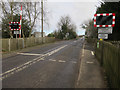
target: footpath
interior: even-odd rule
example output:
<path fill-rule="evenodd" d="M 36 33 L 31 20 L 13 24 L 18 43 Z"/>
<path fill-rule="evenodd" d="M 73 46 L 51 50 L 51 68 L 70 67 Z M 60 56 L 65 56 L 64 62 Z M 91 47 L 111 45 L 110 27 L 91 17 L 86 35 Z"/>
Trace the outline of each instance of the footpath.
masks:
<path fill-rule="evenodd" d="M 80 69 L 77 83 L 76 88 L 107 88 L 107 83 L 106 83 L 104 74 L 102 68 L 99 63 L 97 59 L 96 59 L 94 55 L 94 51 L 93 46 L 85 41 L 85 45 L 84 43 L 82 53 L 81 60 Z"/>

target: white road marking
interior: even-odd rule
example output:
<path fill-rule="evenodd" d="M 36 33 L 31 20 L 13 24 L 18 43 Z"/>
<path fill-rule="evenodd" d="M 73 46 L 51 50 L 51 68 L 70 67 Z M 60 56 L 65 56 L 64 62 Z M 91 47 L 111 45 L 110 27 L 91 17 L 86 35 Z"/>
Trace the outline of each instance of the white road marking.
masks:
<path fill-rule="evenodd" d="M 49 61 L 54 61 L 55 62 L 57 60 L 49 59 Z"/>
<path fill-rule="evenodd" d="M 92 62 L 86 61 L 88 62 L 85 63 L 92 64 L 94 63 Z"/>
<path fill-rule="evenodd" d="M 35 63 L 39 61 L 43 61 L 44 59 L 44 57 L 49 56 L 59 51 L 69 45 L 65 45 L 55 50 L 49 52 L 45 54 L 37 54 L 40 55 L 40 56 L 36 58 L 21 65 L 17 67 L 7 71 L 1 74 L 0 75 L 0 80 L 4 80 L 3 79 L 8 77 L 9 76 L 13 74 L 15 74 L 15 72 L 18 72 L 26 68 Z M 19 53 L 17 54 L 31 55 L 37 55 L 35 54 L 30 54 L 26 53 L 28 54 L 23 53 Z M 63 60 L 62 62 L 64 62 Z"/>
<path fill-rule="evenodd" d="M 42 58 L 38 59 L 41 61 L 45 60 L 43 56 Z"/>
<path fill-rule="evenodd" d="M 16 53 L 19 54 L 24 55 L 28 55 L 39 56 L 44 54 L 40 54 L 28 53 Z"/>
<path fill-rule="evenodd" d="M 63 63 L 67 61 L 59 60 L 57 61 L 61 63 Z"/>
<path fill-rule="evenodd" d="M 1 75 L 2 75 L 6 74 L 15 70 L 17 68 L 12 68 L 14 69 L 9 70 L 4 73 L 0 74 Z"/>
<path fill-rule="evenodd" d="M 81 59 L 81 63 L 79 73 L 77 83 L 78 86 L 79 82 L 81 75 L 83 65 L 82 60 L 83 59 Z M 82 55 L 82 57 L 81 58 L 85 57 L 84 56 L 84 52 L 85 44 L 83 44 Z"/>
<path fill-rule="evenodd" d="M 82 53 L 82 57 L 84 57 L 84 49 L 85 45 L 83 45 Z"/>
<path fill-rule="evenodd" d="M 91 51 L 91 54 L 94 55 L 94 53 L 95 52 Z"/>

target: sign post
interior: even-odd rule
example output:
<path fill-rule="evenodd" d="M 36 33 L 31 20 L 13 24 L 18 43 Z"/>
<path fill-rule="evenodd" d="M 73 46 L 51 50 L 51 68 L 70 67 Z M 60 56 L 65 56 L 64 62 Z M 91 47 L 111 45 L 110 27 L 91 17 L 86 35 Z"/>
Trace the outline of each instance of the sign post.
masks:
<path fill-rule="evenodd" d="M 115 13 L 102 13 L 100 14 L 95 14 L 94 17 L 94 27 L 97 27 L 98 29 L 98 39 L 108 39 L 108 34 L 112 34 L 112 29 L 115 25 Z"/>
<path fill-rule="evenodd" d="M 14 30 L 14 34 L 16 34 L 16 38 L 17 38 L 17 34 L 19 34 L 19 38 L 21 38 L 21 29 L 22 17 L 22 5 L 21 5 L 20 18 L 20 22 L 9 22 L 9 28 L 10 30 Z"/>
<path fill-rule="evenodd" d="M 20 22 L 9 22 L 9 28 L 12 32 L 13 30 L 15 35 L 16 33 L 16 37 L 17 39 L 17 35 L 21 27 L 20 26 Z"/>
<path fill-rule="evenodd" d="M 108 34 L 112 34 L 112 29 L 115 25 L 115 13 L 102 13 L 100 14 L 95 14 L 94 17 L 94 27 L 97 27 L 98 29 L 98 40 L 99 38 L 101 42 L 103 39 L 108 39 Z M 101 55 L 101 67 L 103 64 L 103 57 L 104 53 L 103 55 L 104 44 L 102 41 L 101 44 L 102 42 L 101 47 L 102 48 Z M 97 48 L 99 48 L 99 40 L 97 43 Z"/>

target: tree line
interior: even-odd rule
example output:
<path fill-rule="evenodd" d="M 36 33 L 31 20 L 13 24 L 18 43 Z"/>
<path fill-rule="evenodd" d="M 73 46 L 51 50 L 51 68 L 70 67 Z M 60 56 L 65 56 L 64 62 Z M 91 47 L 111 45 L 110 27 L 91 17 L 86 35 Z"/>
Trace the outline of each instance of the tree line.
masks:
<path fill-rule="evenodd" d="M 21 4 L 22 6 L 22 28 L 21 26 L 22 35 L 23 39 L 25 36 L 25 38 L 27 37 L 31 37 L 31 34 L 35 31 L 37 20 L 41 20 L 40 16 L 41 10 L 40 2 L 11 2 L 7 1 L 9 2 L 0 1 L 2 2 L 0 4 L 2 8 L 2 12 L 0 18 L 2 18 L 1 23 L 0 21 L 1 25 L 2 33 L 2 38 L 15 38 L 16 36 L 15 34 L 14 36 L 14 31 L 11 31 L 9 28 L 9 22 L 19 22 L 20 20 L 20 14 Z M 76 30 L 76 25 L 74 24 L 69 16 L 62 16 L 59 21 L 57 27 L 58 29 L 56 30 L 52 33 L 48 35 L 50 37 L 54 37 L 60 39 L 72 39 L 77 37 Z M 46 14 L 45 9 L 43 13 L 45 22 L 46 24 Z"/>
<path fill-rule="evenodd" d="M 9 2 L 0 1 L 2 2 L 0 4 L 2 8 L 1 19 L 2 17 L 1 24 L 2 34 L 2 38 L 13 38 L 14 34 L 14 32 L 10 30 L 9 29 L 9 22 L 19 22 L 20 20 L 20 16 L 21 4 L 22 6 L 22 28 L 21 26 L 22 33 L 22 37 L 31 37 L 31 33 L 35 30 L 35 24 L 38 19 L 41 19 L 39 18 L 40 16 L 41 11 L 40 7 L 40 3 L 38 2 L 13 2 L 15 1 L 11 2 L 7 1 Z"/>
<path fill-rule="evenodd" d="M 73 39 L 77 37 L 76 29 L 76 25 L 74 24 L 69 16 L 61 16 L 60 20 L 57 25 L 57 30 L 56 30 L 52 33 L 48 34 L 48 37 L 54 37 L 60 39 L 68 39 L 66 40 L 70 39 Z"/>

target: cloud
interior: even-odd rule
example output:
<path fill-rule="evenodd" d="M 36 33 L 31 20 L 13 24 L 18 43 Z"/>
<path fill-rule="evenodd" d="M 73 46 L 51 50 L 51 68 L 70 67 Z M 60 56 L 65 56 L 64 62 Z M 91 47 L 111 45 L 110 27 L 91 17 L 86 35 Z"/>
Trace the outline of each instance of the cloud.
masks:
<path fill-rule="evenodd" d="M 92 19 L 96 11 L 96 6 L 94 6 L 98 4 L 98 0 L 93 0 L 92 2 L 88 2 L 92 0 L 84 0 L 84 2 L 80 2 L 82 0 L 77 0 L 78 2 L 74 1 L 76 2 L 48 2 L 45 4 L 45 8 L 46 7 L 49 12 L 50 10 L 50 14 L 48 15 L 49 19 L 49 23 L 50 25 L 49 30 L 46 30 L 46 34 L 47 33 L 54 31 L 57 27 L 57 23 L 59 22 L 61 16 L 69 15 L 74 23 L 77 25 L 77 32 L 78 34 L 82 34 L 85 33 L 85 30 L 84 30 L 80 28 L 80 24 L 81 24 L 85 21 L 89 19 Z M 65 1 L 67 0 L 63 0 Z"/>
<path fill-rule="evenodd" d="M 98 0 L 46 0 L 49 2 L 98 2 Z"/>

